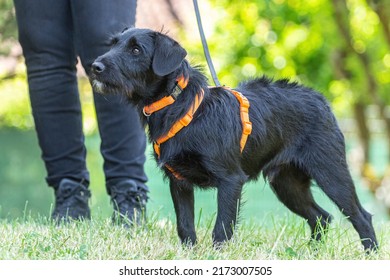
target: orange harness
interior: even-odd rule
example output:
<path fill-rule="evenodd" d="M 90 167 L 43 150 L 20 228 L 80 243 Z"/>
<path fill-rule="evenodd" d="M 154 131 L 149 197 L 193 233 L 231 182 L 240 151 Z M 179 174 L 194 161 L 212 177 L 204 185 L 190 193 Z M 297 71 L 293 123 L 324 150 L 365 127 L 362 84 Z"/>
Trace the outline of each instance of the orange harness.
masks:
<path fill-rule="evenodd" d="M 240 142 L 240 151 L 242 152 L 244 149 L 249 135 L 251 134 L 252 130 L 252 124 L 250 121 L 249 114 L 249 110 L 250 104 L 247 98 L 239 92 L 230 88 L 226 87 L 222 87 L 224 88 L 231 92 L 236 97 L 239 102 L 240 106 L 240 115 L 242 123 L 242 134 Z"/>
<path fill-rule="evenodd" d="M 172 138 L 182 129 L 190 124 L 194 115 L 204 98 L 204 93 L 203 89 L 195 97 L 195 99 L 191 107 L 183 118 L 174 123 L 168 133 L 158 138 L 153 144 L 154 151 L 159 159 L 161 152 L 160 145 Z M 240 150 L 242 153 L 249 135 L 251 134 L 252 129 L 252 125 L 249 118 L 249 108 L 250 104 L 247 98 L 240 93 L 227 87 L 222 87 L 230 92 L 238 99 L 240 106 L 240 113 L 243 129 L 240 144 Z M 153 113 L 166 107 L 174 103 L 176 99 L 171 95 L 170 95 L 144 107 L 143 112 L 145 116 L 149 116 Z M 177 85 L 179 93 L 175 92 L 177 95 L 188 85 L 188 79 L 184 78 L 184 76 L 180 76 L 177 80 Z M 166 164 L 165 166 L 176 178 L 180 180 L 184 179 L 181 175 L 176 172 L 173 168 Z"/>

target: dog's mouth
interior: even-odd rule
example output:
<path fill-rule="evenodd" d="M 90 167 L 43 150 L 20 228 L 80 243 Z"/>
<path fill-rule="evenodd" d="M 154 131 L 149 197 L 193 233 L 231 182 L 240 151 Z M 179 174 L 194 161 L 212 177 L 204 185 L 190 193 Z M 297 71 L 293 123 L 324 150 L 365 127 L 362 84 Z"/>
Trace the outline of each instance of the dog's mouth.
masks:
<path fill-rule="evenodd" d="M 92 77 L 91 80 L 91 84 L 94 90 L 97 92 L 102 94 L 106 94 L 116 92 L 120 90 L 120 88 L 119 86 L 109 82 L 104 82 L 100 80 L 96 79 L 96 77 Z"/>
<path fill-rule="evenodd" d="M 126 88 L 121 85 L 119 85 L 112 83 L 99 80 L 95 77 L 91 77 L 91 84 L 94 91 L 101 94 L 119 94 L 117 93 L 125 94 L 130 100 L 133 96 L 133 94 L 132 90 Z"/>

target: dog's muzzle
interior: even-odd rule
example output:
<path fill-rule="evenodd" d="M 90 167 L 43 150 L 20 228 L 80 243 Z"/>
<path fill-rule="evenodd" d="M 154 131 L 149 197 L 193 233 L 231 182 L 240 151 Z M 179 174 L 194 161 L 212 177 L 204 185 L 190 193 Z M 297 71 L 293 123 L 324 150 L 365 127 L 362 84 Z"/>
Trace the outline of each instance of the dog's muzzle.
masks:
<path fill-rule="evenodd" d="M 94 90 L 100 93 L 104 93 L 104 89 L 105 87 L 104 83 L 96 79 L 104 71 L 106 67 L 105 66 L 102 62 L 98 61 L 94 61 L 91 67 L 92 76 L 91 74 L 91 83 Z"/>
<path fill-rule="evenodd" d="M 92 83 L 92 86 L 95 91 L 99 93 L 104 93 L 104 89 L 105 87 L 104 83 L 101 82 L 95 79 L 93 79 L 91 83 Z"/>

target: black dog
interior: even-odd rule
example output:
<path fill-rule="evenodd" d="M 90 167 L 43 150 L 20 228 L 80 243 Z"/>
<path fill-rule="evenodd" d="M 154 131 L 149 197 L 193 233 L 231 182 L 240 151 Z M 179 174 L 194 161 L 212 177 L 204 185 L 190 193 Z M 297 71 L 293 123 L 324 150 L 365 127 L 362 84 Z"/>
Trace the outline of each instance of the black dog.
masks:
<path fill-rule="evenodd" d="M 371 215 L 363 209 L 358 199 L 346 162 L 344 138 L 327 102 L 322 95 L 312 90 L 284 80 L 274 82 L 264 77 L 242 83 L 236 89 L 250 102 L 249 117 L 253 127 L 250 136 L 243 136 L 243 122 L 248 135 L 250 131 L 249 122 L 241 117 L 243 108 L 231 90 L 224 87 L 209 88 L 205 76 L 195 67 L 191 67 L 185 58 L 187 53 L 176 41 L 164 34 L 146 29 L 134 29 L 125 31 L 112 39 L 112 47 L 110 51 L 96 59 L 92 66 L 91 82 L 97 90 L 103 92 L 124 92 L 132 103 L 136 105 L 143 121 L 149 128 L 149 140 L 155 144 L 156 159 L 170 181 L 170 189 L 176 213 L 178 234 L 182 242 L 192 244 L 196 242 L 194 222 L 194 185 L 203 188 L 218 187 L 218 211 L 213 234 L 214 244 L 218 244 L 231 238 L 237 218 L 243 184 L 249 180 L 256 180 L 262 171 L 277 196 L 289 209 L 307 220 L 312 232 L 312 238 L 318 241 L 331 220 L 330 214 L 318 206 L 313 199 L 310 186 L 313 179 L 350 220 L 358 233 L 365 249 L 374 249 L 378 246 L 371 220 Z"/>

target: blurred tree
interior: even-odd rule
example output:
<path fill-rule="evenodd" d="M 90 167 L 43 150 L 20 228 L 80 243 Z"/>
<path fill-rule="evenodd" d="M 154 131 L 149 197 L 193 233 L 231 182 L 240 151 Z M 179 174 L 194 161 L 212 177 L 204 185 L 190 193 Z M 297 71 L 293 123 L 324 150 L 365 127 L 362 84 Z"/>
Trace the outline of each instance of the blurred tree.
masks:
<path fill-rule="evenodd" d="M 0 63 L 1 67 L 0 72 L 0 80 L 7 79 L 14 77 L 15 75 L 18 59 L 21 55 L 21 50 L 16 43 L 16 39 L 17 29 L 15 15 L 13 7 L 13 0 L 0 0 Z"/>
<path fill-rule="evenodd" d="M 389 1 L 381 0 L 367 0 L 367 2 L 377 14 L 383 29 L 383 32 L 387 43 L 390 49 L 390 18 L 389 20 L 390 12 L 390 3 Z"/>
<path fill-rule="evenodd" d="M 8 54 L 10 50 L 11 45 L 8 43 L 11 38 L 12 40 L 16 37 L 17 30 L 13 6 L 13 0 L 1 0 L 0 3 L 0 54 Z"/>
<path fill-rule="evenodd" d="M 386 102 L 383 97 L 379 94 L 379 87 L 375 73 L 372 68 L 372 61 L 369 53 L 360 49 L 360 46 L 352 36 L 349 22 L 350 14 L 348 9 L 346 0 L 332 0 L 334 11 L 334 17 L 339 29 L 341 37 L 344 39 L 346 50 L 348 55 L 356 55 L 364 72 L 364 76 L 366 84 L 366 90 L 362 90 L 363 94 L 371 100 L 379 109 L 379 115 L 384 121 L 388 142 L 388 147 L 390 147 L 390 116 L 386 112 Z M 369 162 L 370 156 L 369 151 L 370 141 L 370 137 L 364 115 L 365 113 L 365 107 L 360 93 L 355 100 L 354 107 L 355 117 L 357 121 L 360 134 L 363 143 L 365 158 L 364 156 L 365 162 L 362 169 L 362 175 L 369 179 L 369 187 L 374 194 L 381 183 L 380 177 L 378 178 Z"/>
<path fill-rule="evenodd" d="M 34 126 L 31 116 L 27 92 L 26 73 L 24 66 L 22 55 L 22 51 L 17 40 L 17 28 L 13 0 L 0 0 L 0 91 L 2 103 L 0 101 L 0 127 L 3 126 L 15 127 L 21 129 L 30 129 Z M 147 0 L 138 1 L 137 14 L 137 21 L 136 25 L 161 30 L 163 26 L 171 30 L 179 30 L 179 26 L 183 24 L 182 20 L 176 12 L 188 5 L 187 0 L 174 1 L 170 0 L 159 1 Z M 90 85 L 83 69 L 78 64 L 79 85 L 83 108 L 84 128 L 85 132 L 89 134 L 96 132 L 97 127 Z M 180 32 L 176 31 L 175 34 Z"/>

